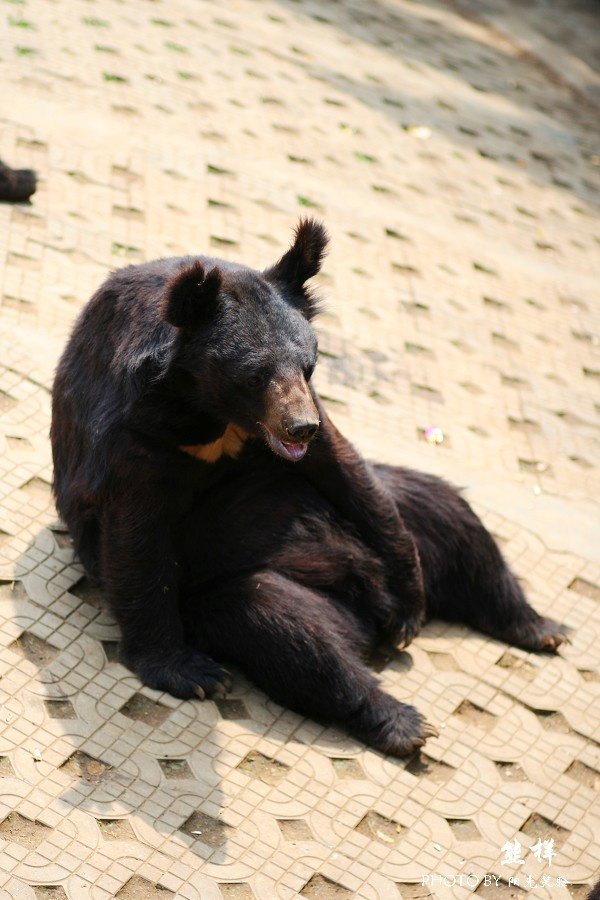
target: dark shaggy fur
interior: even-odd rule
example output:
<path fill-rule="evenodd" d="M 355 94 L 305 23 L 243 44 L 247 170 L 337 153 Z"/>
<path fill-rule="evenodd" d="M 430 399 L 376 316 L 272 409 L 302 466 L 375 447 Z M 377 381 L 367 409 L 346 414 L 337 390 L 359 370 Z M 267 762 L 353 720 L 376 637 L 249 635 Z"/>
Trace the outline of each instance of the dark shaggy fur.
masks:
<path fill-rule="evenodd" d="M 33 193 L 35 193 L 37 185 L 37 178 L 35 172 L 29 169 L 13 169 L 0 160 L 0 201 L 17 202 L 22 202 L 28 200 Z"/>
<path fill-rule="evenodd" d="M 263 273 L 205 256 L 160 260 L 113 273 L 84 308 L 60 363 L 54 387 L 52 434 L 57 505 L 88 573 L 101 583 L 122 630 L 122 657 L 146 684 L 181 697 L 221 697 L 230 685 L 221 663 L 231 659 L 274 699 L 306 715 L 341 724 L 374 748 L 397 755 L 409 754 L 433 732 L 418 712 L 383 692 L 366 664 L 373 653 L 408 644 L 428 615 L 466 623 L 500 639 L 530 649 L 554 650 L 563 640 L 562 629 L 533 611 L 489 534 L 457 492 L 438 478 L 400 468 L 369 465 L 333 426 L 309 383 L 316 357 L 316 340 L 309 322 L 317 308 L 304 283 L 319 270 L 327 239 L 323 227 L 310 219 L 299 224 L 293 244 L 280 261 Z"/>

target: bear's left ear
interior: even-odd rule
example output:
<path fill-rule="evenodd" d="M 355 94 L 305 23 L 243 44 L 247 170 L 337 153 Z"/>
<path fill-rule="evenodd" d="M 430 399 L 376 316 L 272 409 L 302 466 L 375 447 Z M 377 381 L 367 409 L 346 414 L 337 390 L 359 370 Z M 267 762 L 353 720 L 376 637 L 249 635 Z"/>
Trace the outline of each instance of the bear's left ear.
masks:
<path fill-rule="evenodd" d="M 294 243 L 275 265 L 264 271 L 263 275 L 267 280 L 284 283 L 299 288 L 303 286 L 305 282 L 319 272 L 329 239 L 325 227 L 315 219 L 302 219 L 296 226 Z"/>
<path fill-rule="evenodd" d="M 161 302 L 161 313 L 164 320 L 178 328 L 189 329 L 205 324 L 217 310 L 222 280 L 222 274 L 218 267 L 214 267 L 207 274 L 201 260 L 195 261 L 181 269 L 167 282 Z"/>

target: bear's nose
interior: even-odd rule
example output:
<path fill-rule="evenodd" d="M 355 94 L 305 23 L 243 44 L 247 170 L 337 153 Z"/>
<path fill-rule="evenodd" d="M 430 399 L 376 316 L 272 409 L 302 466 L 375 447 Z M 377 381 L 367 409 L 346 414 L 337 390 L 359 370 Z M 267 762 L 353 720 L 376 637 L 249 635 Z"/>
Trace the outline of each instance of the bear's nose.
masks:
<path fill-rule="evenodd" d="M 303 421 L 296 421 L 292 422 L 286 426 L 286 431 L 288 436 L 297 442 L 302 442 L 310 440 L 315 434 L 318 428 L 318 423 L 310 422 L 305 420 Z"/>

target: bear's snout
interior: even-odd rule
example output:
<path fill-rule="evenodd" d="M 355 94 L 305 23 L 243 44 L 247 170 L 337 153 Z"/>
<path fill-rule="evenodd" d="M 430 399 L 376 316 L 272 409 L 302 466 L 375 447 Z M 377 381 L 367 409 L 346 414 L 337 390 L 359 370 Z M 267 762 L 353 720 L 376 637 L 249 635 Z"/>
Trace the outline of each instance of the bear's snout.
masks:
<path fill-rule="evenodd" d="M 294 420 L 285 424 L 285 429 L 288 436 L 294 441 L 299 442 L 303 442 L 311 440 L 317 432 L 319 425 L 318 421 Z"/>
<path fill-rule="evenodd" d="M 280 456 L 291 461 L 297 461 L 304 456 L 319 427 L 319 417 L 308 384 L 304 378 L 296 378 L 285 381 L 275 382 L 271 385 L 266 398 L 266 408 L 267 414 L 261 423 L 268 443 L 272 450 Z"/>

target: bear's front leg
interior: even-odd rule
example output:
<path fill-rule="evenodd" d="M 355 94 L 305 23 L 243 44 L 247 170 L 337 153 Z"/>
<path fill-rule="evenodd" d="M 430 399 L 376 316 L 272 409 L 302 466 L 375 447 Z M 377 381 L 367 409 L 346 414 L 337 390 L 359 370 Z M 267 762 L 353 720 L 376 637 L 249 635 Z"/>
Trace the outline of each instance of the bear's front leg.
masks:
<path fill-rule="evenodd" d="M 121 629 L 121 655 L 124 663 L 138 674 L 143 682 L 154 689 L 162 690 L 182 699 L 224 697 L 231 685 L 229 674 L 209 657 L 185 643 L 178 605 L 179 575 L 169 520 L 174 511 L 158 506 L 140 508 L 140 488 L 136 491 L 123 491 L 117 504 L 113 502 L 103 517 L 101 548 L 101 577 L 108 596 L 108 601 Z"/>
<path fill-rule="evenodd" d="M 425 615 L 425 604 L 423 580 L 417 548 L 414 540 L 401 518 L 395 500 L 375 472 L 350 443 L 334 426 L 316 395 L 311 389 L 320 417 L 319 431 L 311 443 L 307 454 L 297 465 L 303 474 L 354 528 L 365 545 L 371 548 L 385 563 L 389 588 L 396 601 L 379 615 L 384 641 L 395 646 L 406 646 L 421 628 Z"/>
<path fill-rule="evenodd" d="M 279 572 L 266 569 L 214 586 L 200 624 L 191 603 L 189 627 L 190 637 L 212 653 L 232 659 L 258 687 L 284 706 L 327 723 L 338 723 L 374 749 L 399 757 L 410 756 L 437 732 L 414 707 L 403 703 L 380 689 L 377 682 L 360 657 L 360 648 L 363 642 L 362 622 L 351 613 L 341 610 L 323 594 L 298 583 Z"/>

